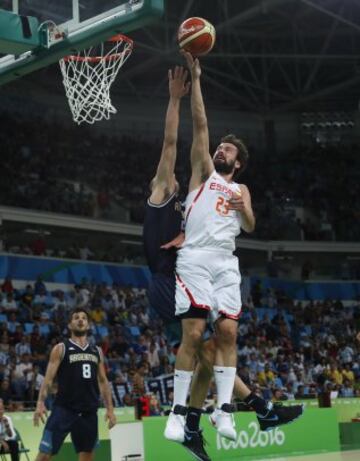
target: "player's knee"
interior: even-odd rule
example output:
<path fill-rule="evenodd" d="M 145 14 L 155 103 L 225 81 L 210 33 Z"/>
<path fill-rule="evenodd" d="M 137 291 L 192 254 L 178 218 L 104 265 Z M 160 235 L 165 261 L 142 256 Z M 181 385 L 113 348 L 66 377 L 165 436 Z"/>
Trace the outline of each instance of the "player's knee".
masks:
<path fill-rule="evenodd" d="M 201 349 L 200 348 L 201 344 L 203 335 L 203 332 L 201 328 L 195 328 L 193 329 L 188 331 L 184 334 L 183 339 L 183 343 L 186 347 L 190 347 L 195 350 Z"/>
<path fill-rule="evenodd" d="M 233 346 L 236 344 L 237 334 L 237 330 L 232 323 L 227 323 L 222 325 L 221 324 L 221 328 L 217 329 L 217 338 L 219 347 L 221 347 L 221 345 Z"/>

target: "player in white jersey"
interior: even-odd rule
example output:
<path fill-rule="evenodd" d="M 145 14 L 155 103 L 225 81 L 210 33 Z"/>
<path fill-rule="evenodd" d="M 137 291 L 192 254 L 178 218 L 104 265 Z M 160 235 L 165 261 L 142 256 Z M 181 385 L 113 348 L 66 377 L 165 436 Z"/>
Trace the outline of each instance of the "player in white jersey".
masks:
<path fill-rule="evenodd" d="M 182 407 L 186 405 L 186 400 L 197 356 L 201 348 L 201 343 L 209 312 L 216 328 L 216 354 L 214 372 L 217 389 L 217 411 L 215 424 L 220 434 L 231 439 L 237 438 L 230 407 L 236 372 L 237 351 L 236 347 L 237 323 L 241 309 L 240 284 L 241 280 L 237 258 L 232 253 L 235 248 L 235 238 L 240 232 L 241 228 L 248 232 L 253 232 L 255 225 L 255 218 L 252 210 L 250 194 L 246 186 L 237 184 L 233 181 L 234 175 L 245 169 L 248 159 L 248 152 L 243 143 L 233 135 L 229 135 L 222 139 L 212 159 L 209 153 L 209 138 L 206 114 L 200 84 L 201 69 L 198 59 L 194 61 L 190 53 L 185 53 L 192 79 L 191 105 L 193 121 L 193 139 L 191 153 L 192 176 L 190 181 L 185 213 L 185 241 L 182 248 L 178 253 L 176 269 L 176 314 L 181 318 L 183 334 L 176 361 L 174 381 L 174 401 L 173 410 L 178 405 Z"/>
<path fill-rule="evenodd" d="M 255 227 L 255 219 L 252 211 L 250 194 L 246 186 L 233 182 L 234 176 L 245 169 L 248 159 L 248 153 L 243 143 L 233 135 L 224 136 L 212 159 L 209 154 L 209 141 L 206 117 L 200 86 L 201 69 L 198 61 L 186 54 L 192 77 L 192 95 L 191 100 L 194 134 L 191 154 L 192 172 L 185 212 L 185 239 L 177 259 L 176 313 L 182 319 L 183 337 L 177 356 L 174 380 L 174 402 L 165 429 L 165 437 L 182 443 L 198 460 L 205 461 L 209 459 L 203 447 L 203 441 L 199 424 L 201 410 L 211 375 L 210 370 L 213 362 L 212 341 L 207 342 L 209 347 L 202 346 L 202 338 L 209 311 L 216 327 L 215 376 L 218 392 L 217 408 L 210 419 L 221 435 L 234 440 L 236 436 L 231 413 L 231 397 L 234 385 L 237 355 L 236 346 L 237 321 L 241 309 L 240 284 L 241 280 L 237 258 L 232 255 L 235 248 L 235 238 L 242 229 L 250 233 Z M 302 414 L 303 407 L 299 405 L 292 407 L 276 407 L 251 392 L 241 380 L 237 377 L 235 393 L 256 411 L 261 430 L 269 430 L 279 425 L 293 421 Z M 186 410 L 186 401 L 196 359 L 200 359 L 191 391 L 190 407 Z M 184 429 L 183 417 L 187 412 L 186 424 Z"/>

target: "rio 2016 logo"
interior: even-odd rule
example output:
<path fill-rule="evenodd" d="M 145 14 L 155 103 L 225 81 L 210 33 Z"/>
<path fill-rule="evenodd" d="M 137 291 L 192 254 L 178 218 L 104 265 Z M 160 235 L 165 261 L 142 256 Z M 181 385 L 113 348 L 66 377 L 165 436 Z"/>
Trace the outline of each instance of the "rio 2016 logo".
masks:
<path fill-rule="evenodd" d="M 248 430 L 243 430 L 239 431 L 236 441 L 230 441 L 219 435 L 217 435 L 217 450 L 229 450 L 243 448 L 251 448 L 262 447 L 262 448 L 274 445 L 282 446 L 285 443 L 286 437 L 284 432 L 278 428 L 272 431 L 266 432 L 260 431 L 257 423 L 251 422 L 248 426 Z"/>

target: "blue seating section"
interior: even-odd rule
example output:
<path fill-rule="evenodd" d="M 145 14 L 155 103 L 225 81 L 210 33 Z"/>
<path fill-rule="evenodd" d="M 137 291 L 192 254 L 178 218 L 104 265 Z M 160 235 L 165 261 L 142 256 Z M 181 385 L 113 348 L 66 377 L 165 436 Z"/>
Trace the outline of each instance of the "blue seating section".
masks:
<path fill-rule="evenodd" d="M 301 282 L 262 277 L 251 277 L 251 284 L 253 285 L 260 280 L 262 289 L 263 291 L 269 288 L 271 288 L 284 291 L 290 298 L 303 301 L 316 300 L 324 300 L 328 299 L 337 300 L 353 300 L 360 296 L 360 282 L 308 282 Z"/>
<path fill-rule="evenodd" d="M 113 264 L 85 262 L 80 260 L 73 260 L 55 259 L 36 257 L 27 257 L 12 255 L 10 256 L 0 256 L 0 279 L 4 279 L 7 275 L 14 280 L 36 280 L 37 276 L 41 274 L 45 282 L 50 282 L 62 284 L 75 284 L 80 283 L 83 278 L 99 283 L 105 283 L 110 285 L 115 282 L 123 286 L 129 285 L 135 287 L 143 288 L 147 286 L 149 277 L 149 271 L 147 267 L 132 267 Z"/>

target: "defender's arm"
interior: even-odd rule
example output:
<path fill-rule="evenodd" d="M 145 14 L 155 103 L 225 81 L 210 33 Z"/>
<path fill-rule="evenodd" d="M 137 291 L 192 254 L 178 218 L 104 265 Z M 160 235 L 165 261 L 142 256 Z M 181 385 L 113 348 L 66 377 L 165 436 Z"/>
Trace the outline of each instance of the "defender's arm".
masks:
<path fill-rule="evenodd" d="M 190 87 L 190 83 L 186 83 L 188 72 L 181 67 L 176 66 L 174 71 L 169 70 L 168 74 L 169 80 L 169 89 L 170 97 L 166 115 L 163 145 L 161 155 L 156 174 L 151 183 L 152 191 L 150 198 L 150 202 L 156 205 L 160 204 L 175 191 L 175 179 L 174 174 L 177 150 L 176 149 L 177 139 L 178 135 L 179 117 L 181 98 L 187 94 Z"/>

